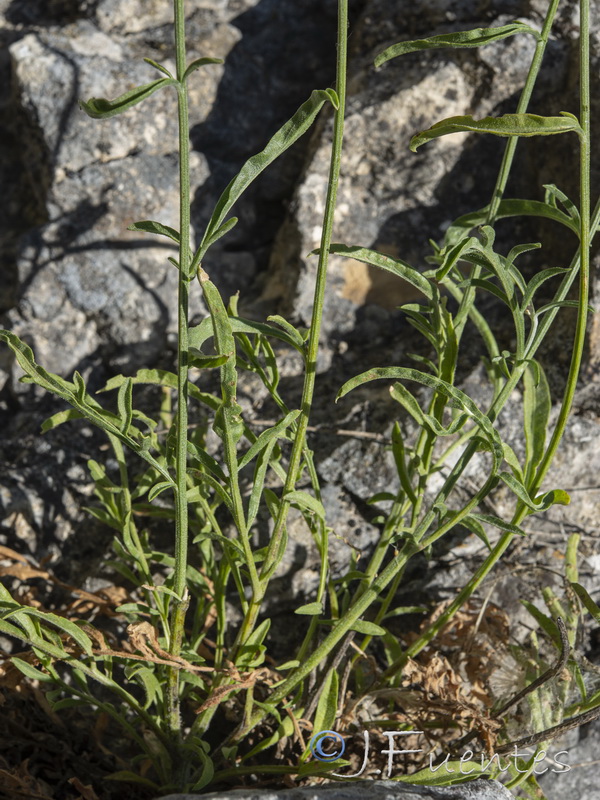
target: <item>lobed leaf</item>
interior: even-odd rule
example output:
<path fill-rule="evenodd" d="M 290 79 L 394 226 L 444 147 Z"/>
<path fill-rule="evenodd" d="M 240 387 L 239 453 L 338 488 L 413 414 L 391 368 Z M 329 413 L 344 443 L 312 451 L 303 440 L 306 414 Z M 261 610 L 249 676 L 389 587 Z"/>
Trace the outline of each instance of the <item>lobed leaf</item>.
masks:
<path fill-rule="evenodd" d="M 98 119 L 104 119 L 115 116 L 126 111 L 139 103 L 160 89 L 170 85 L 177 85 L 177 81 L 172 78 L 162 78 L 148 84 L 142 85 L 126 92 L 113 100 L 109 100 L 102 98 L 92 98 L 86 102 L 80 101 L 79 105 L 90 117 Z"/>
<path fill-rule="evenodd" d="M 492 134 L 502 136 L 525 136 L 550 135 L 569 132 L 575 132 L 582 136 L 583 132 L 577 118 L 568 112 L 560 112 L 561 116 L 546 117 L 533 114 L 507 114 L 500 117 L 486 117 L 481 120 L 474 120 L 471 115 L 450 117 L 435 124 L 430 128 L 413 136 L 410 143 L 410 148 L 414 153 L 422 145 L 436 138 L 458 132 L 475 132 Z"/>
<path fill-rule="evenodd" d="M 528 33 L 539 39 L 540 35 L 537 31 L 524 23 L 516 21 L 507 25 L 490 28 L 478 28 L 467 31 L 460 31 L 447 34 L 443 34 L 423 39 L 401 42 L 389 47 L 377 56 L 374 63 L 378 67 L 392 59 L 405 54 L 422 50 L 445 48 L 470 48 L 481 47 L 520 33 Z"/>

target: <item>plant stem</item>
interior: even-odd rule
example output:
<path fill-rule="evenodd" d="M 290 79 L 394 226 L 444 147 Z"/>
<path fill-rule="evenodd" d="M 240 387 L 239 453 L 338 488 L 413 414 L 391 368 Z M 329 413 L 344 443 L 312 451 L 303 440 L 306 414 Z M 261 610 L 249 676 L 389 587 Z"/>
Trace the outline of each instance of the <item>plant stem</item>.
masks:
<path fill-rule="evenodd" d="M 560 0 L 551 0 L 529 70 L 516 110 L 517 115 L 526 113 L 541 66 Z M 487 225 L 493 225 L 507 184 L 519 139 L 519 137 L 509 137 L 504 153 L 487 215 Z M 463 330 L 474 302 L 476 289 L 468 286 L 463 296 L 455 322 L 457 339 L 460 340 Z M 475 265 L 471 278 L 479 278 L 481 273 L 481 267 Z"/>
<path fill-rule="evenodd" d="M 572 405 L 583 354 L 588 311 L 589 281 L 589 255 L 591 240 L 598 227 L 600 219 L 600 200 L 596 206 L 590 223 L 590 97 L 589 74 L 589 0 L 580 0 L 581 22 L 580 35 L 580 123 L 582 130 L 580 153 L 580 214 L 581 220 L 579 258 L 574 258 L 569 272 L 556 295 L 563 300 L 573 280 L 579 262 L 579 306 L 569 374 L 558 419 L 552 437 L 532 483 L 527 489 L 533 498 L 539 490 L 562 438 Z M 516 534 L 504 533 L 482 565 L 445 611 L 425 633 L 409 647 L 402 657 L 389 667 L 382 677 L 386 679 L 403 667 L 408 658 L 415 656 L 432 640 L 476 590 L 507 549 Z M 541 323 L 528 358 L 532 358 L 544 337 L 558 309 L 552 309 Z M 507 399 L 516 384 L 514 377 L 518 374 L 517 383 L 526 364 L 516 369 L 501 394 Z M 528 508 L 519 501 L 512 521 L 517 526 L 527 516 Z M 500 408 L 504 403 L 499 396 L 497 404 Z"/>
<path fill-rule="evenodd" d="M 284 534 L 290 504 L 285 495 L 293 491 L 298 480 L 315 386 L 317 359 L 326 284 L 329 250 L 331 243 L 342 152 L 346 89 L 348 11 L 348 0 L 338 0 L 337 68 L 336 89 L 339 105 L 335 112 L 333 138 L 328 185 L 314 295 L 311 324 L 306 354 L 306 365 L 300 413 L 279 509 L 272 536 L 260 575 L 260 590 L 253 597 L 235 643 L 234 653 L 244 644 L 253 629 L 270 579 L 280 559 L 278 555 Z"/>
<path fill-rule="evenodd" d="M 176 442 L 176 476 L 175 509 L 176 515 L 175 538 L 175 565 L 173 581 L 173 590 L 177 596 L 172 609 L 169 648 L 170 655 L 176 657 L 180 654 L 187 606 L 186 576 L 188 543 L 188 526 L 187 481 L 188 369 L 188 310 L 190 246 L 190 189 L 189 166 L 189 124 L 187 91 L 184 79 L 186 64 L 185 25 L 184 0 L 175 0 L 175 35 L 178 111 L 179 153 L 180 229 L 178 298 L 178 340 Z M 169 668 L 167 682 L 167 726 L 173 738 L 179 742 L 181 736 L 179 702 L 179 669 Z"/>

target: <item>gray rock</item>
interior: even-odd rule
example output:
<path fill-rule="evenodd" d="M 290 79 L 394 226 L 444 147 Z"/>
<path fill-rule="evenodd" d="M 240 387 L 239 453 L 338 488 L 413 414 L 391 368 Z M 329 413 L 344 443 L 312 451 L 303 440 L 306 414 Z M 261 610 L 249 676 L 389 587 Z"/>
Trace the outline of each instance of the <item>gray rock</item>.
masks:
<path fill-rule="evenodd" d="M 600 725 L 597 720 L 580 729 L 580 739 L 578 743 L 571 745 L 561 758 L 568 762 L 572 768 L 567 778 L 559 780 L 549 772 L 541 776 L 538 781 L 548 800 L 596 800 L 598 793 L 597 755 L 600 744 Z"/>
<path fill-rule="evenodd" d="M 202 795 L 207 800 L 361 800 L 365 795 L 376 800 L 413 800 L 418 797 L 424 800 L 511 800 L 512 796 L 498 781 L 480 779 L 459 786 L 447 787 L 426 787 L 390 781 L 359 781 L 337 782 L 316 787 L 306 787 L 279 791 L 250 789 L 219 792 Z M 183 794 L 172 794 L 159 800 L 192 800 L 199 795 Z"/>

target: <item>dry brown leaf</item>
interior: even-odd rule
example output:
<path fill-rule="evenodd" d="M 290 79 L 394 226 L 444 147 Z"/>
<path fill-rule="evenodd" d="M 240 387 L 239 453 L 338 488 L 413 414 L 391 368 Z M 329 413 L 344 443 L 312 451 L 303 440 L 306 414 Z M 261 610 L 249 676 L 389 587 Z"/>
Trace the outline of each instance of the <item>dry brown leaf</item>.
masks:
<path fill-rule="evenodd" d="M 81 793 L 81 800 L 100 800 L 98 796 L 95 792 L 91 785 L 85 785 L 76 777 L 71 777 L 68 781 L 75 789 Z"/>

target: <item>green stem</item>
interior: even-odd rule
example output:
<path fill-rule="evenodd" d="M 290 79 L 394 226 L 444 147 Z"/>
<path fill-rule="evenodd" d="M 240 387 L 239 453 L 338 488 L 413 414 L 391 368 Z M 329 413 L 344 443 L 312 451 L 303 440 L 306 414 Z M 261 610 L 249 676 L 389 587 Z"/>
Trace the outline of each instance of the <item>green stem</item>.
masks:
<path fill-rule="evenodd" d="M 530 495 L 534 496 L 539 490 L 562 438 L 572 405 L 584 349 L 588 310 L 589 282 L 589 253 L 591 241 L 600 221 L 600 200 L 595 206 L 593 217 L 590 223 L 590 107 L 589 64 L 589 0 L 581 0 L 580 57 L 580 124 L 583 131 L 580 150 L 581 220 L 579 257 L 573 260 L 568 276 L 564 280 L 557 294 L 561 300 L 566 296 L 577 270 L 579 260 L 579 307 L 569 373 L 559 416 L 549 444 L 532 483 L 528 488 Z M 402 657 L 389 667 L 382 677 L 383 681 L 402 668 L 408 659 L 418 654 L 441 630 L 477 589 L 507 549 L 516 534 L 506 532 L 501 537 L 484 563 L 447 609 L 423 635 L 409 647 Z M 543 339 L 554 318 L 557 309 L 553 309 L 551 318 L 544 318 L 532 347 L 531 358 Z M 512 521 L 517 526 L 527 516 L 528 508 L 519 502 Z M 502 395 L 507 397 L 515 382 L 516 373 L 522 374 L 522 368 L 515 370 Z"/>
<path fill-rule="evenodd" d="M 532 93 L 539 73 L 560 0 L 551 0 L 535 50 L 526 81 L 517 106 L 516 113 L 521 114 L 527 112 Z M 505 150 L 487 215 L 487 225 L 493 225 L 506 188 L 518 143 L 520 137 L 509 137 Z M 455 323 L 457 337 L 460 341 L 461 336 L 475 298 L 475 288 L 468 287 L 465 292 L 456 316 Z M 480 277 L 482 267 L 476 266 L 472 273 L 472 278 Z"/>
<path fill-rule="evenodd" d="M 189 166 L 189 123 L 187 89 L 183 80 L 186 66 L 185 21 L 184 0 L 175 0 L 175 37 L 177 80 L 179 152 L 180 232 L 178 298 L 178 341 L 176 439 L 176 474 L 175 511 L 176 515 L 175 536 L 175 565 L 173 581 L 173 589 L 177 597 L 172 608 L 169 653 L 176 658 L 180 654 L 187 606 L 186 578 L 188 547 L 188 526 L 187 481 L 188 371 L 188 303 L 189 286 L 188 271 L 190 259 L 190 189 Z M 181 727 L 179 705 L 179 669 L 169 668 L 167 682 L 167 726 L 173 738 L 178 742 L 181 737 Z"/>
<path fill-rule="evenodd" d="M 260 589 L 253 597 L 235 643 L 234 654 L 244 644 L 254 628 L 267 586 L 279 560 L 278 555 L 284 534 L 290 504 L 285 495 L 294 490 L 299 477 L 303 451 L 315 387 L 317 359 L 325 293 L 329 251 L 331 243 L 342 151 L 346 90 L 348 7 L 348 0 L 338 0 L 337 69 L 336 89 L 339 105 L 335 112 L 333 138 L 328 185 L 315 287 L 311 324 L 306 355 L 306 365 L 300 415 L 297 422 L 297 428 L 282 496 L 274 529 L 260 575 Z"/>

